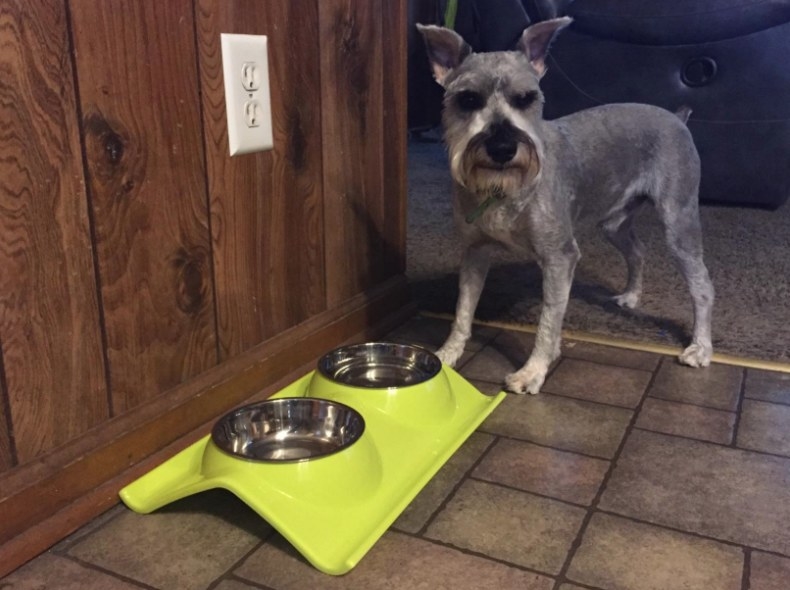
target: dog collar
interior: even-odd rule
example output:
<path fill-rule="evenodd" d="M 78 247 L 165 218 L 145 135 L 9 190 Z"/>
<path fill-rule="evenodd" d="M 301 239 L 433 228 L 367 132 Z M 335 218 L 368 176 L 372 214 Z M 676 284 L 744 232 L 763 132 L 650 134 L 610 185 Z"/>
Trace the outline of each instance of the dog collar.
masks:
<path fill-rule="evenodd" d="M 503 199 L 505 195 L 502 191 L 497 190 L 491 194 L 488 198 L 479 205 L 471 212 L 465 218 L 466 223 L 470 224 L 474 222 L 483 215 L 484 212 L 492 205 L 498 201 Z"/>

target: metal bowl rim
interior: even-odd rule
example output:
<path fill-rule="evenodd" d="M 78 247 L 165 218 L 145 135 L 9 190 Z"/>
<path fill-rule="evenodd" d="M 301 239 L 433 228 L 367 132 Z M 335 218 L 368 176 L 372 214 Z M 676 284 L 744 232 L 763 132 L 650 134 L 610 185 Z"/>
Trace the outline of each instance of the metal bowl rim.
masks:
<path fill-rule="evenodd" d="M 305 396 L 290 396 L 280 398 L 268 399 L 238 407 L 228 412 L 215 421 L 211 431 L 210 438 L 213 445 L 223 453 L 233 458 L 244 460 L 254 463 L 273 464 L 290 464 L 318 460 L 329 457 L 337 453 L 348 449 L 361 439 L 366 430 L 367 424 L 361 412 L 346 404 L 329 399 Z M 215 437 L 215 432 L 221 423 L 255 407 L 283 402 L 289 401 L 316 401 L 340 407 L 356 415 L 361 423 L 361 428 L 355 439 L 348 444 L 329 452 L 314 456 L 292 459 L 273 459 L 257 458 L 230 450 L 218 443 Z"/>
<path fill-rule="evenodd" d="M 337 385 L 344 387 L 374 391 L 378 390 L 383 391 L 393 389 L 403 389 L 422 385 L 439 375 L 442 370 L 442 362 L 435 353 L 420 345 L 383 341 L 374 341 L 341 346 L 336 348 L 321 356 L 317 363 L 317 369 L 320 374 Z M 427 356 L 436 363 L 437 370 L 425 378 L 417 382 L 408 384 L 389 387 L 372 387 L 347 383 L 339 380 L 329 373 L 323 365 L 325 359 L 338 352 L 344 350 L 368 347 L 371 346 L 391 346 L 412 349 Z"/>

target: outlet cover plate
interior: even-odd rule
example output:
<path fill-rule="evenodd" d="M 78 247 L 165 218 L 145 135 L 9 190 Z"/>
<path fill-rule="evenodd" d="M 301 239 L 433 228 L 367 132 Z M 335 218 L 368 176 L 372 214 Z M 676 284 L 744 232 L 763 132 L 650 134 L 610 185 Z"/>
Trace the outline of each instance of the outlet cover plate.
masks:
<path fill-rule="evenodd" d="M 273 143 L 267 45 L 267 35 L 255 35 L 228 34 L 222 33 L 221 41 L 224 82 L 228 130 L 229 151 L 232 156 L 273 149 Z M 249 112 L 251 102 L 257 106 L 254 126 L 250 124 Z M 250 91 L 245 87 L 253 77 L 258 88 Z"/>

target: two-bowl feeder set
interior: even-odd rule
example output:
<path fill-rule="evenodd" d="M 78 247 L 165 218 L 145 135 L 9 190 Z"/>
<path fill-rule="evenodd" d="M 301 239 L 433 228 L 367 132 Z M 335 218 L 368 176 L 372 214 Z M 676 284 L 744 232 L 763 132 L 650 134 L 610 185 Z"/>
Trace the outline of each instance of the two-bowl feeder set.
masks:
<path fill-rule="evenodd" d="M 240 407 L 215 422 L 212 432 L 120 491 L 123 502 L 135 512 L 148 513 L 186 496 L 214 488 L 225 488 L 240 498 L 288 540 L 317 569 L 336 576 L 352 569 L 440 468 L 503 399 L 504 393 L 493 396 L 483 395 L 454 370 L 442 364 L 434 354 L 417 346 L 389 343 L 367 343 L 338 348 L 319 359 L 318 368 L 264 401 Z"/>

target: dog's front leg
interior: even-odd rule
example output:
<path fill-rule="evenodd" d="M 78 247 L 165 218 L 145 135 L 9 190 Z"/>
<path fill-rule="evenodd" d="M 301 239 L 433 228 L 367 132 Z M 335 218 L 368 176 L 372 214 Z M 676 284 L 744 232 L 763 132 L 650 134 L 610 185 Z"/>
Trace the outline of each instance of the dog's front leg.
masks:
<path fill-rule="evenodd" d="M 450 335 L 436 354 L 442 362 L 452 367 L 462 355 L 466 344 L 471 335 L 472 324 L 475 312 L 490 264 L 490 259 L 487 247 L 479 244 L 468 245 L 463 256 L 459 272 L 459 294 L 456 309 L 456 313 Z"/>
<path fill-rule="evenodd" d="M 509 375 L 505 379 L 506 388 L 511 392 L 537 394 L 542 386 L 551 363 L 560 356 L 561 329 L 568 302 L 575 267 L 580 255 L 576 243 L 572 240 L 562 252 L 554 253 L 543 259 L 541 265 L 543 277 L 543 300 L 534 349 L 525 365 L 518 371 Z"/>

